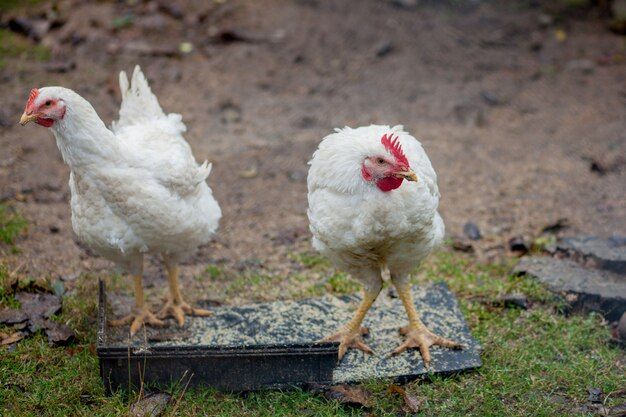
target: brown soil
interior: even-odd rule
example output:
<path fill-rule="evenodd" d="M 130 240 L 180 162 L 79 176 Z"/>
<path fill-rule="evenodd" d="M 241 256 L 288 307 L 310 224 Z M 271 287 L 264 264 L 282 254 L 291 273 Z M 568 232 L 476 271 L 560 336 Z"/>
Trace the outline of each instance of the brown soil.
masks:
<path fill-rule="evenodd" d="M 273 271 L 289 268 L 288 254 L 310 250 L 306 205 L 306 163 L 319 141 L 335 127 L 375 123 L 402 124 L 422 141 L 437 171 L 442 195 L 441 209 L 450 236 L 461 236 L 464 223 L 472 219 L 483 232 L 482 248 L 498 247 L 514 235 L 534 236 L 544 226 L 562 217 L 569 219 L 570 231 L 607 235 L 625 231 L 626 82 L 624 38 L 607 31 L 602 21 L 594 17 L 567 18 L 559 23 L 543 22 L 542 9 L 521 7 L 515 2 L 426 2 L 408 10 L 384 1 L 261 0 L 252 2 L 229 0 L 221 4 L 198 1 L 179 2 L 183 18 L 173 17 L 152 1 L 129 6 L 122 2 L 60 2 L 60 15 L 66 24 L 44 36 L 43 43 L 52 46 L 54 61 L 72 60 L 77 68 L 63 73 L 50 72 L 42 62 L 25 58 L 7 58 L 0 72 L 3 122 L 11 124 L 0 131 L 0 194 L 30 221 L 28 233 L 17 242 L 22 253 L 2 255 L 31 275 L 67 276 L 86 271 L 110 270 L 110 263 L 89 256 L 74 243 L 70 223 L 68 175 L 50 132 L 41 127 L 16 125 L 31 87 L 57 84 L 72 88 L 89 100 L 107 123 L 118 116 L 117 72 L 140 63 L 165 111 L 181 113 L 189 129 L 186 136 L 198 160 L 210 159 L 215 165 L 209 181 L 225 214 L 217 238 L 189 262 L 184 272 L 187 278 L 214 261 L 239 269 L 260 264 Z M 192 42 L 193 52 L 172 57 L 152 56 L 169 47 L 173 55 L 181 42 Z M 113 30 L 112 21 L 131 12 L 135 17 L 132 25 Z M 609 171 L 602 175 L 589 169 L 593 160 Z M 34 16 L 35 9 L 18 13 Z"/>

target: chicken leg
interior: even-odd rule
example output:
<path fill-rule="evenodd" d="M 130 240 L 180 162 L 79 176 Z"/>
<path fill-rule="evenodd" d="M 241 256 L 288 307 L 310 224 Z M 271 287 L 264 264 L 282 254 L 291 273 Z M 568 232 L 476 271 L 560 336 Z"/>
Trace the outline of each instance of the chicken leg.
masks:
<path fill-rule="evenodd" d="M 366 314 L 376 299 L 382 287 L 382 282 L 375 287 L 365 286 L 364 291 L 363 299 L 351 321 L 347 324 L 338 332 L 323 339 L 324 342 L 340 342 L 338 356 L 339 360 L 341 360 L 349 348 L 355 348 L 369 354 L 373 353 L 372 349 L 362 341 L 362 335 L 368 334 L 368 328 L 360 327 Z"/>
<path fill-rule="evenodd" d="M 170 295 L 164 307 L 158 312 L 158 317 L 162 319 L 170 316 L 175 318 L 179 326 L 184 325 L 185 319 L 185 315 L 208 316 L 212 314 L 210 311 L 203 309 L 191 307 L 188 303 L 184 301 L 180 289 L 179 281 L 178 277 L 179 273 L 178 265 L 170 261 L 165 260 L 165 263 L 168 275 L 169 287 Z"/>
<path fill-rule="evenodd" d="M 134 283 L 135 307 L 130 314 L 119 319 L 110 321 L 111 326 L 118 326 L 130 324 L 130 335 L 132 336 L 145 324 L 161 327 L 165 326 L 165 323 L 156 317 L 145 304 L 142 282 L 142 274 L 141 272 L 133 276 Z"/>
<path fill-rule="evenodd" d="M 410 348 L 418 348 L 424 361 L 426 369 L 430 366 L 431 359 L 429 347 L 435 345 L 456 349 L 462 349 L 463 345 L 454 341 L 444 338 L 433 333 L 424 325 L 420 319 L 412 298 L 408 276 L 398 279 L 392 276 L 392 281 L 396 288 L 409 318 L 409 325 L 400 328 L 400 333 L 406 337 L 405 341 L 392 352 L 392 355 L 396 355 Z"/>

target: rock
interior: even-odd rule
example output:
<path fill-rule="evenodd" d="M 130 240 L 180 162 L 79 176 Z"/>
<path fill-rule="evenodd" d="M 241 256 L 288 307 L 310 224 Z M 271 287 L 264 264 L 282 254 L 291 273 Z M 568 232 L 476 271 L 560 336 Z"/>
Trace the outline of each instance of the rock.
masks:
<path fill-rule="evenodd" d="M 586 312 L 593 311 L 602 313 L 608 321 L 617 321 L 626 310 L 626 280 L 623 275 L 617 274 L 606 270 L 585 268 L 570 259 L 558 259 L 547 257 L 524 257 L 514 269 L 514 273 L 527 274 L 537 279 L 546 285 L 549 290 L 564 298 L 570 306 L 571 310 Z"/>
<path fill-rule="evenodd" d="M 529 302 L 527 297 L 523 294 L 519 293 L 511 293 L 513 294 L 508 294 L 504 296 L 498 300 L 498 304 L 502 305 L 506 308 L 519 308 L 525 310 L 527 310 L 529 306 Z"/>
<path fill-rule="evenodd" d="M 508 244 L 509 250 L 516 253 L 521 256 L 522 255 L 526 254 L 529 250 L 529 248 L 524 239 L 522 236 L 516 236 L 509 239 Z"/>
<path fill-rule="evenodd" d="M 491 106 L 499 106 L 505 103 L 504 102 L 497 94 L 489 91 L 483 91 L 480 93 L 481 97 L 485 103 Z"/>
<path fill-rule="evenodd" d="M 588 397 L 588 401 L 592 403 L 602 403 L 603 401 L 603 393 L 601 388 L 594 387 L 588 389 L 589 396 Z"/>
<path fill-rule="evenodd" d="M 6 309 L 0 310 L 0 324 L 12 325 L 25 322 L 28 320 L 28 316 L 22 311 L 9 308 L 4 308 Z"/>
<path fill-rule="evenodd" d="M 168 393 L 156 393 L 154 394 L 149 394 L 130 406 L 129 415 L 133 417 L 158 417 L 162 414 L 172 398 Z"/>
<path fill-rule="evenodd" d="M 24 333 L 19 331 L 9 335 L 3 336 L 4 334 L 0 333 L 0 346 L 12 345 L 13 344 L 23 339 L 25 335 L 24 334 Z"/>
<path fill-rule="evenodd" d="M 24 17 L 14 17 L 8 21 L 8 28 L 12 31 L 29 37 L 37 41 L 41 40 L 46 33 L 50 30 L 51 22 L 45 19 L 32 19 Z"/>
<path fill-rule="evenodd" d="M 595 66 L 594 62 L 590 60 L 586 59 L 576 59 L 570 61 L 565 64 L 565 70 L 572 72 L 583 74 L 590 74 L 594 72 Z"/>
<path fill-rule="evenodd" d="M 453 249 L 459 251 L 467 253 L 473 253 L 474 249 L 472 245 L 459 239 L 455 239 L 452 244 Z"/>
<path fill-rule="evenodd" d="M 594 236 L 577 236 L 564 239 L 557 244 L 557 249 L 562 254 L 571 257 L 575 260 L 592 263 L 596 267 L 604 269 L 620 274 L 626 274 L 626 242 L 615 239 L 604 239 Z"/>
<path fill-rule="evenodd" d="M 480 240 L 482 237 L 480 230 L 476 224 L 472 222 L 468 222 L 464 224 L 463 230 L 464 234 L 471 240 Z"/>
<path fill-rule="evenodd" d="M 395 49 L 393 44 L 389 41 L 381 41 L 377 44 L 376 44 L 374 48 L 376 57 L 381 58 L 382 58 L 390 54 Z"/>
<path fill-rule="evenodd" d="M 75 334 L 73 330 L 67 325 L 56 322 L 49 320 L 45 321 L 45 331 L 50 346 L 63 346 L 67 345 L 71 343 L 75 340 Z"/>

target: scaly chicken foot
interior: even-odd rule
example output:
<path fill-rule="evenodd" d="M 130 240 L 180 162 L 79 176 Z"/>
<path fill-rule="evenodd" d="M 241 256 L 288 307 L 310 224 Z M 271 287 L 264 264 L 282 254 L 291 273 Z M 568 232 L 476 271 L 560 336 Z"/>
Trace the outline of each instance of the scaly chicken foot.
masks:
<path fill-rule="evenodd" d="M 426 327 L 419 318 L 419 314 L 413 302 L 408 276 L 401 279 L 392 276 L 392 280 L 398 291 L 398 294 L 406 310 L 409 320 L 409 325 L 400 328 L 400 333 L 406 337 L 405 341 L 392 352 L 392 355 L 396 355 L 410 348 L 418 348 L 424 361 L 425 367 L 429 368 L 431 360 L 429 348 L 435 345 L 456 349 L 463 349 L 463 345 L 454 341 L 442 337 L 435 334 Z"/>
<path fill-rule="evenodd" d="M 322 342 L 340 342 L 338 357 L 340 360 L 344 356 L 348 348 L 355 348 L 369 354 L 373 354 L 373 350 L 366 344 L 362 341 L 362 336 L 369 334 L 369 329 L 365 327 L 361 327 L 357 330 L 353 330 L 346 327 L 340 331 L 323 339 Z"/>
<path fill-rule="evenodd" d="M 397 355 L 408 349 L 413 348 L 418 348 L 424 361 L 426 369 L 430 366 L 431 358 L 429 348 L 436 345 L 449 348 L 458 349 L 463 348 L 463 345 L 454 341 L 442 337 L 435 334 L 420 322 L 417 324 L 411 324 L 400 328 L 400 333 L 406 337 L 405 341 L 393 351 L 392 355 Z"/>
<path fill-rule="evenodd" d="M 159 312 L 157 315 L 161 319 L 169 317 L 173 317 L 177 322 L 179 326 L 184 325 L 185 319 L 185 315 L 201 316 L 202 317 L 210 316 L 212 313 L 207 310 L 199 308 L 193 308 L 183 300 L 178 279 L 179 271 L 177 265 L 169 261 L 167 257 L 164 257 L 168 276 L 170 295 L 164 307 Z"/>
<path fill-rule="evenodd" d="M 131 323 L 130 330 L 130 335 L 134 336 L 143 325 L 150 325 L 158 327 L 164 327 L 166 324 L 152 313 L 148 307 L 144 306 L 140 308 L 136 308 L 132 313 L 119 319 L 111 320 L 110 325 L 115 327 L 125 325 Z"/>
<path fill-rule="evenodd" d="M 162 318 L 173 317 L 177 322 L 179 326 L 184 325 L 185 319 L 185 315 L 199 316 L 202 317 L 210 316 L 212 313 L 207 310 L 199 308 L 194 308 L 184 301 L 176 301 L 169 299 L 164 306 L 157 315 L 157 317 Z"/>
<path fill-rule="evenodd" d="M 135 307 L 130 314 L 119 319 L 109 321 L 111 326 L 120 326 L 130 324 L 130 333 L 131 337 L 145 324 L 149 324 L 154 326 L 161 327 L 165 326 L 165 323 L 156 317 L 145 304 L 142 283 L 142 271 L 133 276 L 134 284 Z"/>
<path fill-rule="evenodd" d="M 365 288 L 363 299 L 356 312 L 353 318 L 343 329 L 336 333 L 323 339 L 324 342 L 336 341 L 340 342 L 338 354 L 338 359 L 341 360 L 349 348 L 355 348 L 369 354 L 373 354 L 373 350 L 363 342 L 362 335 L 366 335 L 370 331 L 365 327 L 361 327 L 364 317 L 374 302 L 378 295 L 381 287 L 371 289 Z"/>

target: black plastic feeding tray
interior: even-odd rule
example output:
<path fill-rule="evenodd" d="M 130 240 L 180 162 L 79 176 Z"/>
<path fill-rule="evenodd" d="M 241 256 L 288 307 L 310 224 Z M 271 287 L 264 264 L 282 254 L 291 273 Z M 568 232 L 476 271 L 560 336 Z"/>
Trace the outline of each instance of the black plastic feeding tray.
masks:
<path fill-rule="evenodd" d="M 215 307 L 211 317 L 187 317 L 185 325 L 179 328 L 171 319 L 167 329 L 146 327 L 129 340 L 128 327 L 107 327 L 107 301 L 104 283 L 100 281 L 99 324 L 97 349 L 102 380 L 108 393 L 121 389 L 137 388 L 141 385 L 166 387 L 175 384 L 194 386 L 208 386 L 227 391 L 249 391 L 265 389 L 283 389 L 311 384 L 322 385 L 357 382 L 374 378 L 392 378 L 401 382 L 416 378 L 426 373 L 421 357 L 415 349 L 393 357 L 388 354 L 403 340 L 397 329 L 406 323 L 406 316 L 400 301 L 383 293 L 368 314 L 363 324 L 371 329 L 365 340 L 374 351 L 374 355 L 368 355 L 356 350 L 350 350 L 338 365 L 338 343 L 316 343 L 349 320 L 359 302 L 359 296 L 327 296 L 296 301 L 281 301 L 236 307 Z M 431 348 L 431 372 L 447 374 L 456 373 L 481 366 L 479 346 L 470 333 L 455 298 L 444 284 L 413 288 L 415 302 L 426 325 L 437 333 L 463 343 L 467 349 L 453 350 L 436 347 Z"/>

